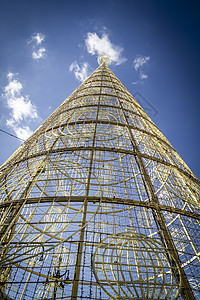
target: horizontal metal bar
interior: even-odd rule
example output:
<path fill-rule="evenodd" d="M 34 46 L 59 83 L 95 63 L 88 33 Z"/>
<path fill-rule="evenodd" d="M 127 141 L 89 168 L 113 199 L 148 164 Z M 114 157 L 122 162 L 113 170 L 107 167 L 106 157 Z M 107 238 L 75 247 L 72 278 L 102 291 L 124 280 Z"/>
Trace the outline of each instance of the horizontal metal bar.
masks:
<path fill-rule="evenodd" d="M 200 185 L 200 181 L 195 177 L 191 174 L 183 170 L 175 165 L 170 164 L 172 163 L 167 162 L 162 159 L 145 154 L 140 153 L 142 152 L 137 152 L 134 150 L 129 150 L 116 148 L 100 147 L 83 146 L 79 146 L 77 147 L 72 147 L 53 149 L 51 150 L 51 154 L 78 151 L 93 151 L 91 150 L 98 151 L 106 151 L 110 152 L 126 154 L 135 155 L 163 164 L 178 171 L 186 176 L 192 180 L 199 185 Z M 15 164 L 22 163 L 20 162 L 26 161 L 33 158 L 43 156 L 49 154 L 49 153 L 48 149 L 47 151 L 42 151 L 32 155 L 24 157 L 23 159 L 17 160 L 16 160 Z"/>
<path fill-rule="evenodd" d="M 46 132 L 46 133 L 51 131 L 53 129 L 57 129 L 61 127 L 62 126 L 66 126 L 66 125 L 70 126 L 82 124 L 96 124 L 94 123 L 101 124 L 113 125 L 117 126 L 126 127 L 128 126 L 124 123 L 116 122 L 112 121 L 100 120 L 81 120 L 77 121 L 71 122 L 66 122 L 56 126 L 54 126 L 45 131 L 43 131 L 43 133 Z M 166 145 L 171 149 L 176 152 L 176 150 L 169 144 L 164 140 L 157 135 L 145 130 L 138 127 L 137 126 L 129 125 L 130 128 L 136 130 L 140 131 L 141 132 L 151 136 L 159 140 Z"/>
<path fill-rule="evenodd" d="M 199 220 L 200 220 L 200 215 L 196 214 L 197 213 L 187 211 L 183 209 L 173 207 L 165 205 L 160 205 L 162 204 L 156 205 L 155 203 L 123 198 L 112 198 L 102 197 L 100 202 L 105 203 L 110 203 L 117 204 L 130 205 L 140 207 L 144 207 L 149 208 L 156 209 L 160 208 L 161 210 L 182 215 L 193 218 Z M 56 197 L 44 197 L 38 198 L 40 197 L 30 198 L 28 199 L 24 198 L 19 200 L 9 201 L 0 204 L 0 209 L 8 206 L 11 204 L 16 205 L 20 203 L 23 203 L 26 199 L 26 204 L 36 203 L 39 201 L 40 203 L 57 202 L 83 202 L 86 200 L 89 202 L 98 203 L 101 199 L 99 197 L 91 196 L 86 197 L 84 196 L 58 196 Z M 101 214 L 101 212 L 98 213 Z"/>

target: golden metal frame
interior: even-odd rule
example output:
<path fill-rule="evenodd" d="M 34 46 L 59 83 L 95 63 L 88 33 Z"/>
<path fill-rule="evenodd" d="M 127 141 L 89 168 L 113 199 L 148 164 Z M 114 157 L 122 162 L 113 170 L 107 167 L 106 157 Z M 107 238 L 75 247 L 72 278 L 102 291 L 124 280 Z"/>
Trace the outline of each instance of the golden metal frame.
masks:
<path fill-rule="evenodd" d="M 169 142 L 137 102 L 108 67 L 111 60 L 103 55 L 99 59 L 100 65 L 94 73 L 68 97 L 36 131 L 0 168 L 0 286 L 0 299 L 129 299 L 200 299 L 200 240 L 199 235 L 200 217 L 199 213 L 200 201 L 200 183 Z"/>

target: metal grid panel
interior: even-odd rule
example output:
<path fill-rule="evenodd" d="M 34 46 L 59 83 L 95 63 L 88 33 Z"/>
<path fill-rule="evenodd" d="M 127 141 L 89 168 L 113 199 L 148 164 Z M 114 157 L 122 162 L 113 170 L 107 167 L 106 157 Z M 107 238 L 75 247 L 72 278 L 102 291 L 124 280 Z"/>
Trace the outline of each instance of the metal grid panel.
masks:
<path fill-rule="evenodd" d="M 0 252 L 0 294 L 2 299 L 154 299 L 200 299 L 199 256 L 200 252 L 199 225 L 200 220 L 199 211 L 200 186 L 198 180 L 171 145 L 132 96 L 106 65 L 107 60 L 102 56 L 99 68 L 73 93 L 63 103 L 11 157 L 1 168 L 0 195 L 1 199 L 0 208 L 1 221 L 0 226 L 1 245 Z"/>

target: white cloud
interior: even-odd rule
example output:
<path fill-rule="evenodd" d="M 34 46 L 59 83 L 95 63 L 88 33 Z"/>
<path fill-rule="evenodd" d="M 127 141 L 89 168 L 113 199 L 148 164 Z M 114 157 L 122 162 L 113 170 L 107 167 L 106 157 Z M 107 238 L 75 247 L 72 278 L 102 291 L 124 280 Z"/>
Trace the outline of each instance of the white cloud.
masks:
<path fill-rule="evenodd" d="M 18 74 L 15 74 L 9 71 L 9 73 L 7 75 L 8 80 L 11 81 L 14 76 Z"/>
<path fill-rule="evenodd" d="M 10 72 L 7 76 L 9 80 L 9 81 L 8 85 L 4 88 L 5 95 L 8 103 L 8 106 L 12 100 L 13 102 L 13 99 L 16 99 L 18 95 L 20 95 L 22 88 L 23 88 L 21 83 L 17 80 L 16 79 L 12 79 L 12 77 L 10 77 L 15 75 L 11 73 Z"/>
<path fill-rule="evenodd" d="M 46 49 L 43 47 L 38 50 L 36 51 L 33 51 L 32 56 L 33 59 L 36 60 L 43 58 L 47 57 L 46 56 Z"/>
<path fill-rule="evenodd" d="M 140 73 L 140 78 L 143 79 L 147 79 L 148 77 L 148 75 L 141 72 Z"/>
<path fill-rule="evenodd" d="M 140 68 L 150 60 L 150 57 L 148 56 L 143 56 L 145 57 L 140 56 L 136 58 L 135 58 L 133 62 L 134 66 L 134 67 L 136 71 Z"/>
<path fill-rule="evenodd" d="M 144 65 L 147 64 L 150 59 L 150 56 L 139 56 L 135 58 L 133 62 L 133 63 L 135 70 L 139 72 L 140 78 L 141 79 L 147 79 L 148 77 L 148 75 L 144 73 L 143 68 Z"/>
<path fill-rule="evenodd" d="M 24 126 L 24 124 L 20 124 L 37 118 L 38 118 L 37 108 L 31 102 L 28 95 L 22 95 L 23 86 L 21 82 L 19 80 L 15 79 L 15 75 L 17 75 L 10 72 L 9 72 L 7 76 L 8 80 L 8 83 L 4 88 L 3 98 L 6 99 L 6 104 L 10 111 L 10 116 L 6 121 L 7 126 L 12 128 L 15 132 L 18 137 L 24 139 L 28 137 L 32 132 L 29 127 L 30 126 Z"/>
<path fill-rule="evenodd" d="M 33 119 L 37 117 L 37 111 L 35 107 L 28 98 L 28 96 L 19 96 L 15 98 L 10 98 L 8 102 L 7 100 L 8 109 L 9 107 L 12 111 L 12 116 L 14 120 L 18 122 L 19 121 L 23 120 L 23 118 L 28 118 L 28 117 Z"/>
<path fill-rule="evenodd" d="M 34 42 L 38 45 L 39 45 L 45 40 L 46 36 L 44 34 L 40 33 L 36 33 L 36 34 L 32 36 L 30 40 L 29 39 L 28 43 Z"/>
<path fill-rule="evenodd" d="M 46 36 L 44 34 L 40 33 L 36 33 L 36 34 L 32 36 L 28 42 L 28 44 L 32 43 L 32 58 L 37 61 L 42 58 L 46 58 L 46 49 L 42 44 L 45 40 Z"/>
<path fill-rule="evenodd" d="M 137 80 L 131 83 L 134 85 L 136 85 L 140 83 L 140 82 L 141 81 Z"/>
<path fill-rule="evenodd" d="M 83 63 L 82 67 L 79 66 L 77 62 L 78 61 L 75 61 L 70 65 L 69 70 L 70 72 L 74 72 L 74 74 L 76 78 L 77 79 L 82 82 L 89 76 L 89 64 L 87 62 Z"/>
<path fill-rule="evenodd" d="M 14 129 L 17 136 L 19 138 L 23 140 L 25 140 L 33 133 L 28 126 L 23 126 L 25 127 L 17 127 Z"/>
<path fill-rule="evenodd" d="M 11 109 L 11 115 L 13 120 L 18 122 L 22 120 L 24 118 L 28 118 L 28 117 L 33 119 L 38 117 L 36 108 L 31 102 L 28 95 L 22 96 L 21 92 L 23 88 L 22 83 L 18 81 L 19 80 L 13 78 L 14 74 L 10 72 L 9 72 L 7 76 L 9 81 L 7 85 L 5 86 L 4 91 L 4 98 L 6 99 L 8 108 Z"/>
<path fill-rule="evenodd" d="M 7 120 L 7 123 L 6 121 L 7 126 L 8 126 L 13 129 L 16 135 L 19 139 L 26 140 L 33 132 L 30 128 L 29 126 L 23 126 L 21 127 L 15 124 L 13 124 L 11 120 Z"/>
<path fill-rule="evenodd" d="M 127 60 L 126 59 L 121 56 L 123 49 L 122 47 L 112 44 L 110 40 L 109 39 L 108 35 L 104 33 L 101 38 L 95 33 L 88 33 L 85 42 L 87 50 L 91 55 L 95 55 L 96 54 L 98 55 L 105 54 L 109 55 L 112 61 L 118 65 L 119 65 Z"/>

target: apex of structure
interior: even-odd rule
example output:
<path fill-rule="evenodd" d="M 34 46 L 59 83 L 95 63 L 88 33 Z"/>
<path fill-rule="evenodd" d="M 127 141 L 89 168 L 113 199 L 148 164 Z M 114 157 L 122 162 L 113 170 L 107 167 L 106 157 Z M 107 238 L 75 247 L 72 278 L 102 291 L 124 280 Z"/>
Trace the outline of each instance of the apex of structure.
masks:
<path fill-rule="evenodd" d="M 111 59 L 109 55 L 107 54 L 102 54 L 98 56 L 98 64 L 100 65 L 104 63 L 108 66 L 109 65 L 111 64 Z"/>

